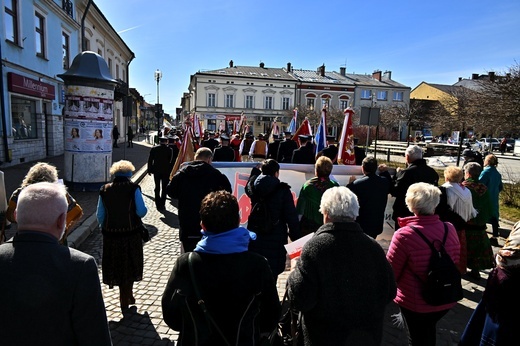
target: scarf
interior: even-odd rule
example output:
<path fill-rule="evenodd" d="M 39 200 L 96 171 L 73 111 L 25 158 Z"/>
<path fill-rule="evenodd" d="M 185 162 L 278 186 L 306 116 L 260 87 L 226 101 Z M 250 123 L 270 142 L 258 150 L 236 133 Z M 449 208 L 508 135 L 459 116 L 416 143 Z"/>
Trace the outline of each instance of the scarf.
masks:
<path fill-rule="evenodd" d="M 250 231 L 243 227 L 239 227 L 222 233 L 214 233 L 202 230 L 203 237 L 197 244 L 194 251 L 198 252 L 214 254 L 226 254 L 243 252 L 248 250 L 249 240 L 256 240 L 256 233 Z"/>
<path fill-rule="evenodd" d="M 466 222 L 471 219 L 477 216 L 478 212 L 473 206 L 472 197 L 470 190 L 461 185 L 456 183 L 454 184 L 450 182 L 446 182 L 442 185 L 446 188 L 447 200 L 448 204 L 454 212 L 458 214 Z"/>

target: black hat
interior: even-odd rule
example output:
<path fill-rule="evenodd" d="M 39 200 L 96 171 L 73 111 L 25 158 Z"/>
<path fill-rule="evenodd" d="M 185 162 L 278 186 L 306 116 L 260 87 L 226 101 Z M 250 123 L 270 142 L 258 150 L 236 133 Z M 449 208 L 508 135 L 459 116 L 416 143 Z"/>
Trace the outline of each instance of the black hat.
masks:
<path fill-rule="evenodd" d="M 285 136 L 291 136 L 292 134 L 292 132 L 290 131 L 284 131 Z"/>
<path fill-rule="evenodd" d="M 329 135 L 327 135 L 326 138 L 327 141 L 333 141 L 335 140 L 335 136 Z"/>
<path fill-rule="evenodd" d="M 229 141 L 230 139 L 227 135 L 223 134 L 220 136 L 221 141 L 222 140 L 225 141 Z"/>
<path fill-rule="evenodd" d="M 168 138 L 164 136 L 162 136 L 159 138 L 160 142 L 163 142 L 168 140 Z"/>
<path fill-rule="evenodd" d="M 308 140 L 312 138 L 311 136 L 307 135 L 298 135 L 298 138 L 302 140 Z"/>
<path fill-rule="evenodd" d="M 265 134 L 264 133 L 260 133 L 258 136 L 259 139 L 265 139 Z"/>
<path fill-rule="evenodd" d="M 470 149 L 464 149 L 462 153 L 462 156 L 467 157 L 473 157 L 475 156 L 474 152 Z"/>
<path fill-rule="evenodd" d="M 252 138 L 253 136 L 253 134 L 251 133 L 246 133 L 245 137 L 248 138 Z"/>

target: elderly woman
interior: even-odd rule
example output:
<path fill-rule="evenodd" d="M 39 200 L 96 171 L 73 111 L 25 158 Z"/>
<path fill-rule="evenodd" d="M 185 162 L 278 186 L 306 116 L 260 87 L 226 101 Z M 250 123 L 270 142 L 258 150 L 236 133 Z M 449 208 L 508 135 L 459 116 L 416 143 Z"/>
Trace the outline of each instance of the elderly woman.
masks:
<path fill-rule="evenodd" d="M 493 251 L 487 233 L 487 222 L 489 221 L 492 210 L 492 204 L 490 194 L 486 185 L 479 181 L 479 177 L 482 171 L 481 166 L 475 162 L 469 162 L 464 167 L 465 181 L 464 179 L 463 186 L 469 189 L 472 195 L 473 206 L 478 212 L 477 216 L 469 220 L 466 227 L 467 253 L 467 267 L 471 269 L 468 274 L 475 279 L 480 279 L 480 270 L 494 267 Z"/>
<path fill-rule="evenodd" d="M 469 321 L 460 341 L 460 346 L 485 345 L 514 345 L 518 343 L 517 330 L 520 323 L 520 300 L 515 298 L 520 290 L 520 221 L 514 225 L 510 234 L 505 243 L 496 256 L 497 267 L 491 270 L 482 298 Z"/>
<path fill-rule="evenodd" d="M 315 232 L 323 223 L 323 217 L 319 210 L 321 198 L 324 192 L 328 189 L 335 186 L 340 186 L 337 182 L 330 179 L 329 177 L 333 167 L 332 161 L 327 156 L 320 156 L 315 163 L 315 177 L 312 178 L 304 183 L 300 191 L 298 201 L 296 207 L 300 220 L 300 228 L 303 236 Z"/>
<path fill-rule="evenodd" d="M 426 280 L 430 258 L 432 251 L 430 247 L 413 228 L 419 230 L 431 242 L 442 241 L 447 231 L 448 235 L 444 246 L 447 253 L 457 265 L 459 261 L 460 245 L 456 231 L 452 224 L 440 221 L 439 216 L 434 214 L 436 207 L 439 203 L 441 192 L 437 187 L 427 183 L 414 183 L 408 189 L 405 199 L 406 205 L 414 215 L 398 219 L 400 227 L 394 234 L 387 254 L 387 258 L 393 269 L 397 284 L 397 295 L 393 301 L 399 305 L 403 317 L 408 327 L 409 345 L 435 345 L 436 339 L 436 324 L 456 303 L 452 303 L 435 306 L 428 304 L 424 299 L 422 293 L 423 284 Z"/>
<path fill-rule="evenodd" d="M 493 245 L 498 247 L 498 243 L 497 239 L 499 235 L 499 194 L 503 189 L 503 185 L 501 175 L 497 170 L 498 160 L 496 156 L 491 153 L 484 158 L 484 168 L 479 177 L 479 181 L 487 187 L 488 189 L 492 205 L 490 218 L 488 222 L 492 225 L 493 238 L 489 239 Z"/>
<path fill-rule="evenodd" d="M 135 299 L 133 295 L 133 282 L 142 280 L 143 272 L 143 256 L 142 235 L 143 225 L 141 218 L 145 216 L 147 212 L 139 186 L 130 180 L 135 169 L 130 161 L 122 160 L 114 163 L 110 169 L 110 173 L 114 176 L 113 182 L 105 185 L 100 190 L 97 209 L 97 218 L 103 232 L 103 249 L 102 264 L 103 282 L 111 287 L 119 285 L 120 297 L 120 304 L 123 312 L 128 308 L 129 304 L 135 304 Z"/>
<path fill-rule="evenodd" d="M 383 322 L 385 307 L 396 295 L 396 287 L 392 270 L 380 245 L 373 239 L 364 233 L 355 220 L 358 215 L 359 205 L 356 195 L 346 187 L 332 187 L 324 192 L 320 204 L 320 211 L 323 215 L 324 225 L 320 227 L 312 238 L 305 244 L 295 269 L 288 278 L 288 294 L 294 308 L 303 312 L 303 331 L 305 345 L 381 345 Z"/>
<path fill-rule="evenodd" d="M 447 221 L 453 224 L 456 229 L 460 244 L 460 258 L 458 267 L 461 274 L 466 273 L 467 265 L 467 254 L 465 228 L 466 228 L 466 222 L 475 217 L 478 212 L 473 206 L 472 197 L 470 190 L 461 185 L 463 178 L 463 169 L 453 166 L 448 166 L 444 172 L 445 183 L 440 188 L 442 193 L 439 205 L 436 210 L 442 221 Z"/>
<path fill-rule="evenodd" d="M 50 164 L 42 162 L 38 162 L 31 167 L 22 182 L 20 187 L 13 192 L 9 200 L 8 207 L 6 214 L 6 219 L 15 224 L 16 220 L 14 212 L 16 208 L 19 194 L 24 188 L 34 183 L 43 182 L 58 183 L 58 172 L 56 167 Z M 61 244 L 67 245 L 67 238 L 69 231 L 74 225 L 83 215 L 83 211 L 81 207 L 71 195 L 68 192 L 66 196 L 67 198 L 68 206 L 66 222 L 66 229 L 64 234 L 60 241 Z"/>

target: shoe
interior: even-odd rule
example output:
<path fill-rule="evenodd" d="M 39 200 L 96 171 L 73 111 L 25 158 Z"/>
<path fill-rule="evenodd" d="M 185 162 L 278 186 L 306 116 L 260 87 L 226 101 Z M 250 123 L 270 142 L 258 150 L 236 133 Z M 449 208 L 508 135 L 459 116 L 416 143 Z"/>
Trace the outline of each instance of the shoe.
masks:
<path fill-rule="evenodd" d="M 481 278 L 479 270 L 475 269 L 470 269 L 472 270 L 468 272 L 467 275 L 474 279 L 479 280 Z"/>
<path fill-rule="evenodd" d="M 495 247 L 501 247 L 501 246 L 498 242 L 498 238 L 496 237 L 491 237 L 490 240 L 490 244 Z"/>

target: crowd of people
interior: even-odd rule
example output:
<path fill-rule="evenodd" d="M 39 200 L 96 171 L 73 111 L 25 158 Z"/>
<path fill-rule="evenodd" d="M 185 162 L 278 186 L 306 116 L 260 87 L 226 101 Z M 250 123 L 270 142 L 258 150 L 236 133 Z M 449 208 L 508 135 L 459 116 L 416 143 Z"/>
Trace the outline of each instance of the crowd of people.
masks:
<path fill-rule="evenodd" d="M 383 331 L 383 317 L 387 306 L 392 300 L 400 309 L 400 320 L 406 328 L 410 345 L 436 345 L 436 323 L 458 302 L 433 303 L 423 294 L 431 266 L 432 250 L 447 255 L 460 273 L 478 281 L 483 269 L 492 269 L 483 297 L 467 326 L 460 344 L 477 346 L 481 340 L 492 341 L 498 346 L 513 343 L 513 329 L 520 317 L 509 309 L 507 297 L 520 288 L 520 224 L 516 224 L 505 245 L 495 259 L 491 246 L 498 246 L 498 196 L 503 187 L 496 157 L 491 154 L 485 157 L 483 168 L 478 162 L 467 162 L 463 168 L 449 166 L 444 173 L 445 184 L 439 186 L 439 174 L 426 164 L 421 147 L 412 145 L 405 150 L 406 167 L 394 171 L 371 156 L 362 160 L 362 178 L 351 177 L 347 186 L 342 186 L 330 176 L 338 155 L 331 137 L 325 151 L 316 154 L 311 138 L 300 135 L 298 147 L 289 134 L 275 146 L 270 146 L 265 135 L 238 137 L 208 133 L 196 151 L 193 160 L 171 173 L 180 147 L 179 136 L 160 137 L 159 144 L 151 149 L 148 162 L 148 174 L 154 174 L 154 199 L 157 210 L 164 210 L 167 196 L 178 201 L 179 237 L 182 247 L 164 290 L 161 306 L 165 323 L 179 334 L 178 345 L 261 345 L 273 336 L 283 309 L 276 288 L 278 276 L 286 270 L 287 254 L 284 245 L 311 233 L 298 258 L 293 260 L 286 288 L 286 298 L 292 309 L 301 313 L 300 337 L 305 345 L 381 345 Z M 66 237 L 66 231 L 81 215 L 81 208 L 57 181 L 57 168 L 39 162 L 29 172 L 23 183 L 9 201 L 8 219 L 18 223 L 18 232 L 12 240 L 0 246 L 0 270 L 4 275 L 0 287 L 6 299 L 0 300 L 0 337 L 10 345 L 20 341 L 35 343 L 43 338 L 54 344 L 92 343 L 102 345 L 112 344 L 94 258 L 60 244 Z M 126 314 L 130 305 L 138 304 L 133 293 L 133 284 L 143 279 L 143 244 L 149 235 L 142 220 L 148 211 L 139 186 L 130 180 L 135 169 L 131 162 L 123 160 L 114 163 L 110 170 L 114 180 L 100 188 L 96 215 L 103 235 L 102 282 L 110 287 L 119 286 L 121 311 Z M 259 162 L 251 171 L 245 188 L 252 210 L 264 203 L 262 225 L 240 225 L 241 212 L 229 178 L 211 165 L 215 160 L 234 161 L 238 159 Z M 280 163 L 313 163 L 316 175 L 302 185 L 296 204 L 289 185 L 280 179 Z M 383 232 L 385 207 L 390 194 L 396 198 L 393 207 L 394 232 L 387 254 L 375 239 Z M 13 316 L 27 317 L 39 332 L 34 335 L 21 332 Z M 52 333 L 51 320 L 39 313 L 43 309 L 52 310 L 54 324 L 61 326 L 60 333 Z M 30 287 L 25 286 L 22 272 L 29 269 L 34 280 Z M 493 236 L 490 240 L 486 233 L 487 223 L 492 224 Z"/>

